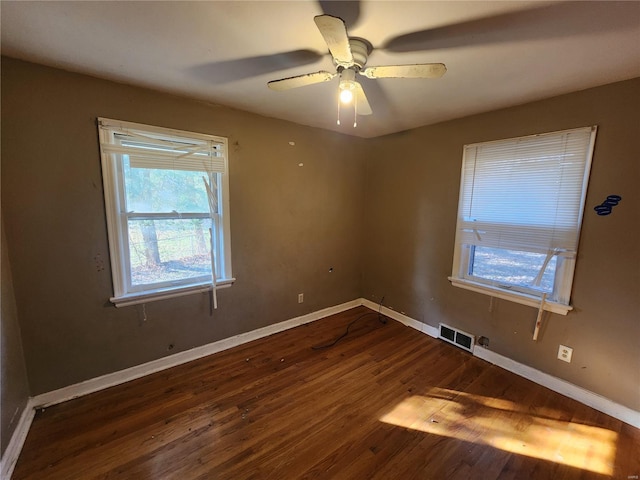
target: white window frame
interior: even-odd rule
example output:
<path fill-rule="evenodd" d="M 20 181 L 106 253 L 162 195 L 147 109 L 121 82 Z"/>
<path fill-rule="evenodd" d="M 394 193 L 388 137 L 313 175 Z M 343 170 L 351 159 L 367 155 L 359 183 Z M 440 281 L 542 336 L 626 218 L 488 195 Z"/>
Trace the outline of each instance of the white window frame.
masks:
<path fill-rule="evenodd" d="M 574 308 L 570 305 L 570 300 L 577 253 L 577 245 L 580 232 L 597 128 L 594 126 L 568 130 L 468 145 L 464 146 L 455 244 L 452 271 L 452 275 L 448 277 L 453 286 L 553 312 L 565 315 Z M 474 249 L 479 241 L 475 243 L 470 234 L 469 219 L 464 217 L 463 199 L 465 184 L 469 184 L 469 178 L 465 179 L 465 172 L 469 173 L 468 163 L 477 161 L 470 154 L 483 145 L 515 143 L 522 139 L 539 139 L 543 141 L 553 135 L 569 134 L 576 132 L 586 135 L 590 132 L 584 160 L 584 172 L 582 176 L 576 228 L 571 231 L 575 237 L 575 244 L 565 250 L 561 249 L 548 252 L 549 258 L 556 257 L 556 266 L 553 292 L 544 295 L 540 289 L 511 285 L 504 285 L 499 282 L 472 275 L 472 260 Z M 490 229 L 527 229 L 528 225 L 502 224 L 484 224 Z M 477 181 L 474 175 L 471 182 Z M 521 251 L 533 251 L 522 248 Z"/>
<path fill-rule="evenodd" d="M 107 225 L 114 294 L 109 300 L 118 307 L 165 299 L 199 292 L 214 291 L 231 286 L 235 280 L 232 274 L 230 231 L 228 161 L 228 140 L 224 137 L 165 128 L 99 117 L 98 123 Z M 143 213 L 127 212 L 126 207 L 123 168 L 123 149 L 118 138 L 127 135 L 155 140 L 201 145 L 204 150 L 210 147 L 215 166 L 203 168 L 203 174 L 208 177 L 209 185 L 214 185 L 218 212 L 214 214 L 181 212 L 169 213 Z M 128 219 L 168 219 L 211 218 L 214 226 L 215 275 L 188 280 L 177 280 L 154 284 L 152 288 L 147 286 L 132 286 L 129 256 Z M 188 161 L 192 156 L 186 155 Z"/>

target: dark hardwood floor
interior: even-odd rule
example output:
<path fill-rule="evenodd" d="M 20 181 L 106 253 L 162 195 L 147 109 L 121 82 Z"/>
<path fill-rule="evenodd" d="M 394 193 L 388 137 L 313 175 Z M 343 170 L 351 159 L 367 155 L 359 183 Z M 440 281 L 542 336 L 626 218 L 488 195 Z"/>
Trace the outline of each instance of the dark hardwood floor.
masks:
<path fill-rule="evenodd" d="M 630 479 L 640 474 L 640 432 L 631 426 L 474 357 L 465 352 L 390 320 L 384 325 L 371 310 L 361 307 L 294 329 L 37 412 L 14 473 L 13 479 L 214 479 L 218 480 L 379 479 Z M 337 338 L 356 318 L 349 335 L 329 349 L 311 349 Z"/>

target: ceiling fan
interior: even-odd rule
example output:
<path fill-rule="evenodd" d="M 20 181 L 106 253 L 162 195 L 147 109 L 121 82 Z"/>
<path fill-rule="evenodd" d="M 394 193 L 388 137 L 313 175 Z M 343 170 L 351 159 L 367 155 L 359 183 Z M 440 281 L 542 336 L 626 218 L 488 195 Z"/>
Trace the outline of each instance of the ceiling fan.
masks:
<path fill-rule="evenodd" d="M 353 105 L 354 126 L 355 128 L 357 115 L 371 115 L 372 111 L 362 87 L 356 80 L 356 73 L 371 79 L 386 78 L 440 78 L 446 71 L 446 66 L 441 63 L 365 67 L 369 55 L 373 49 L 372 45 L 367 41 L 360 38 L 349 38 L 345 23 L 341 18 L 325 14 L 314 17 L 315 22 L 327 45 L 336 67 L 336 73 L 322 71 L 275 80 L 268 82 L 268 87 L 277 91 L 281 91 L 328 81 L 339 75 L 338 125 L 340 125 L 340 105 Z"/>

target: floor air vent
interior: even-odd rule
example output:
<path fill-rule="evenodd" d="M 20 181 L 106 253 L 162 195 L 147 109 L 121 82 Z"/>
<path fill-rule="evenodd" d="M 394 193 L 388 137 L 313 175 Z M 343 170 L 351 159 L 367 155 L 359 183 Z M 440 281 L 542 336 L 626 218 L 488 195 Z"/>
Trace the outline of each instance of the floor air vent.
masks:
<path fill-rule="evenodd" d="M 455 328 L 448 326 L 444 324 L 440 323 L 439 338 L 440 338 L 461 348 L 470 352 L 474 351 L 473 350 L 474 340 L 474 336 L 461 331 Z"/>

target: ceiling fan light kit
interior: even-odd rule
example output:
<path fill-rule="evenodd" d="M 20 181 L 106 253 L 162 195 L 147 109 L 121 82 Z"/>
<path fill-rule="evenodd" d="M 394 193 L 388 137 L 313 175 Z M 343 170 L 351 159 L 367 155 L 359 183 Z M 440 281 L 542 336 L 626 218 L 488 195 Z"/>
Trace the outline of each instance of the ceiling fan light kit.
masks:
<path fill-rule="evenodd" d="M 355 83 L 357 83 L 355 80 L 355 71 L 350 69 L 344 69 L 340 74 L 339 90 L 339 94 L 340 100 L 342 104 L 350 104 L 354 97 Z"/>
<path fill-rule="evenodd" d="M 267 83 L 272 90 L 281 91 L 331 80 L 339 75 L 338 102 L 338 117 L 337 124 L 340 125 L 341 107 L 353 107 L 354 127 L 357 126 L 357 115 L 371 115 L 372 111 L 361 84 L 354 78 L 359 74 L 371 79 L 384 78 L 440 78 L 446 71 L 445 64 L 437 63 L 406 65 L 365 67 L 369 55 L 373 48 L 369 42 L 360 38 L 349 38 L 345 23 L 341 18 L 328 15 L 320 15 L 313 18 L 327 45 L 336 67 L 336 73 L 323 71 L 275 80 Z"/>

